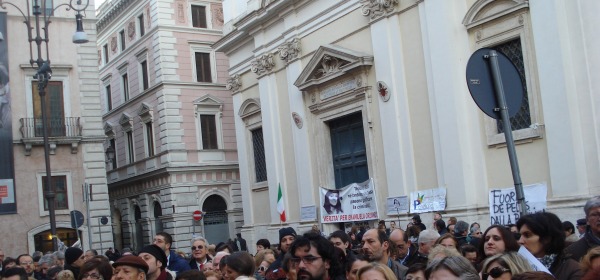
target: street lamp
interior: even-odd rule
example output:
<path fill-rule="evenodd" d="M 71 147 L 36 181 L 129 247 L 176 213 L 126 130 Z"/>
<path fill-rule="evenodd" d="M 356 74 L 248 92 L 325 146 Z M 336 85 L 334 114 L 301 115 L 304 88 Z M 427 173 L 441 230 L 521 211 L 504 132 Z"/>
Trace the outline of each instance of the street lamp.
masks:
<path fill-rule="evenodd" d="M 63 7 L 67 10 L 72 10 L 76 12 L 76 21 L 77 25 L 76 32 L 73 37 L 73 42 L 77 44 L 88 43 L 87 36 L 83 30 L 82 18 L 82 14 L 89 5 L 89 0 L 84 5 L 81 0 L 77 0 L 73 6 L 73 0 L 71 0 L 67 3 L 60 4 L 55 7 L 46 7 L 46 3 L 53 3 L 53 1 L 43 0 L 33 0 L 32 3 L 28 0 L 23 0 L 26 6 L 25 12 L 15 4 L 4 0 L 0 0 L 0 7 L 6 10 L 6 5 L 10 5 L 19 11 L 23 17 L 28 33 L 28 39 L 30 47 L 30 62 L 31 66 L 37 66 L 37 70 L 33 77 L 38 81 L 38 90 L 41 102 L 42 126 L 46 172 L 45 184 L 46 192 L 45 196 L 48 206 L 53 248 L 54 252 L 58 248 L 57 243 L 55 213 L 55 204 L 54 206 L 55 193 L 51 183 L 51 168 L 49 155 L 50 153 L 48 137 L 48 121 L 46 109 L 46 87 L 52 76 L 52 71 L 50 66 L 49 51 L 48 47 L 49 37 L 48 28 L 51 22 L 51 17 L 58 8 Z M 36 46 L 37 54 L 37 58 L 34 59 L 33 45 Z M 43 55 L 43 49 L 45 49 L 45 59 Z"/>

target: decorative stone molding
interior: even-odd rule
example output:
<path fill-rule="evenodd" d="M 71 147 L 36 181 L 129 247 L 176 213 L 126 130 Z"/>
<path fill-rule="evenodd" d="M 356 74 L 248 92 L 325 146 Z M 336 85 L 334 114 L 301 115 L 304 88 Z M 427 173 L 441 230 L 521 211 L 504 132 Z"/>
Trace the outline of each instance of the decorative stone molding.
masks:
<path fill-rule="evenodd" d="M 278 49 L 279 56 L 281 60 L 286 61 L 284 62 L 289 63 L 298 57 L 300 53 L 301 47 L 300 41 L 297 37 L 291 40 L 291 41 L 283 43 Z"/>
<path fill-rule="evenodd" d="M 136 34 L 136 30 L 135 23 L 134 21 L 130 21 L 128 25 L 128 36 L 130 40 L 130 41 L 134 39 Z"/>
<path fill-rule="evenodd" d="M 378 18 L 386 14 L 394 11 L 400 0 L 361 0 L 362 10 L 362 14 L 365 16 L 370 16 L 371 20 Z"/>
<path fill-rule="evenodd" d="M 303 120 L 301 116 L 298 113 L 294 112 L 292 114 L 292 118 L 298 129 L 301 129 L 303 126 Z"/>
<path fill-rule="evenodd" d="M 265 74 L 269 72 L 274 68 L 275 64 L 274 57 L 273 59 L 273 54 L 269 53 L 270 54 L 265 54 L 258 58 L 254 61 L 251 64 L 251 71 L 256 74 L 260 76 Z"/>
<path fill-rule="evenodd" d="M 153 114 L 152 110 L 149 105 L 143 102 L 139 108 L 137 113 L 143 123 L 145 123 L 152 122 L 153 118 Z"/>
<path fill-rule="evenodd" d="M 241 88 L 242 84 L 241 79 L 239 74 L 236 74 L 227 79 L 226 85 L 226 89 L 234 92 L 238 91 Z"/>
<path fill-rule="evenodd" d="M 320 67 L 313 72 L 312 78 L 316 79 L 320 78 L 339 72 L 341 67 L 349 63 L 350 62 L 328 55 L 324 55 L 320 63 L 322 67 Z"/>

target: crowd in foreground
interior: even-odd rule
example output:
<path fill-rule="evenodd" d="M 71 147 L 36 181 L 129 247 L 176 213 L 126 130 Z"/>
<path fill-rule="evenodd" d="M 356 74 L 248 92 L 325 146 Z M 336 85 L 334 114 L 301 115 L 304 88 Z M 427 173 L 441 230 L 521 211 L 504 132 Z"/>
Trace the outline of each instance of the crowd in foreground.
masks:
<path fill-rule="evenodd" d="M 192 252 L 189 256 L 171 249 L 172 237 L 167 233 L 157 233 L 152 244 L 144 247 L 138 252 L 109 250 L 100 256 L 93 250 L 83 251 L 72 246 L 64 252 L 28 255 L 24 254 L 15 258 L 5 257 L 0 249 L 2 280 L 146 280 L 229 280 L 246 279 L 269 280 L 384 280 L 405 279 L 409 280 L 432 279 L 600 279 L 600 196 L 589 200 L 584 207 L 585 221 L 577 221 L 579 233 L 575 232 L 575 226 L 569 222 L 562 222 L 554 213 L 542 212 L 523 216 L 513 225 L 492 225 L 482 232 L 478 223 L 471 224 L 451 218 L 445 224 L 440 213 L 436 213 L 430 230 L 416 214 L 406 229 L 396 228 L 394 221 L 387 229 L 385 221 L 380 221 L 378 229 L 354 228 L 350 232 L 336 231 L 325 237 L 317 227 L 299 236 L 291 226 L 279 229 L 279 244 L 273 247 L 267 239 L 257 240 L 255 256 L 248 253 L 245 240 L 239 235 L 234 241 L 211 246 L 204 237 L 195 237 L 190 243 Z"/>

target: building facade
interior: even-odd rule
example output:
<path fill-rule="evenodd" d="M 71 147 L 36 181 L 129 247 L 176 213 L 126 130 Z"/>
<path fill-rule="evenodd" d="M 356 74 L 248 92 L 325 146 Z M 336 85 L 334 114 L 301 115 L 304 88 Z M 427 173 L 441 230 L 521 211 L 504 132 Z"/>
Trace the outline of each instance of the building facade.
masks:
<path fill-rule="evenodd" d="M 492 189 L 510 188 L 513 184 L 504 136 L 498 122 L 482 113 L 470 97 L 465 77 L 466 65 L 472 53 L 485 46 L 504 52 L 517 67 L 525 89 L 523 106 L 511 121 L 523 184 L 541 184 L 547 187 L 546 207 L 563 219 L 574 221 L 583 216 L 582 204 L 591 196 L 600 194 L 597 120 L 600 84 L 594 76 L 598 74 L 598 39 L 592 28 L 600 22 L 593 12 L 599 9 L 599 4 L 591 1 L 462 0 L 458 1 L 428 0 L 351 0 L 345 1 L 243 0 L 224 0 L 225 35 L 214 47 L 229 57 L 238 147 L 245 231 L 250 243 L 266 236 L 277 244 L 277 229 L 284 225 L 294 226 L 301 233 L 320 221 L 313 216 L 303 217 L 301 209 L 319 206 L 319 187 L 340 188 L 348 183 L 374 179 L 380 219 L 398 220 L 403 228 L 413 214 L 387 214 L 386 200 L 423 190 L 445 188 L 446 215 L 485 226 L 490 225 L 489 196 Z M 277 209 L 278 185 L 281 189 L 288 222 L 281 224 Z M 342 226 L 334 223 L 321 226 L 326 234 Z M 431 225 L 433 215 L 426 213 L 421 216 L 427 227 Z"/>
<path fill-rule="evenodd" d="M 235 237 L 243 223 L 239 176 L 231 93 L 226 88 L 228 62 L 224 54 L 212 50 L 211 45 L 222 37 L 223 18 L 221 1 L 143 1 L 121 0 L 104 3 L 98 11 L 98 47 L 104 131 L 108 139 L 104 147 L 116 151 L 116 156 L 109 162 L 107 175 L 116 247 L 138 249 L 150 243 L 157 232 L 166 231 L 174 237 L 173 247 L 189 251 L 189 242 L 194 235 L 203 235 L 213 244 Z M 193 221 L 192 212 L 200 210 L 205 215 L 200 222 Z"/>
<path fill-rule="evenodd" d="M 86 16 L 83 20 L 83 28 L 88 35 L 89 43 L 77 45 L 71 42 L 76 28 L 75 12 L 61 7 L 54 10 L 47 31 L 47 38 L 42 31 L 41 36 L 48 39 L 48 56 L 44 43 L 41 50 L 42 59 L 51 61 L 52 76 L 46 89 L 47 120 L 49 137 L 49 158 L 51 169 L 51 184 L 55 194 L 55 213 L 57 237 L 67 245 L 73 245 L 79 238 L 84 249 L 105 250 L 113 246 L 110 224 L 102 224 L 103 217 L 110 217 L 103 144 L 105 137 L 103 129 L 99 90 L 94 7 L 93 2 L 85 10 Z M 28 35 L 27 27 L 23 22 L 34 9 L 25 5 L 42 2 L 34 1 L 3 1 L 0 17 L 2 65 L 0 71 L 2 76 L 0 141 L 2 145 L 2 158 L 0 184 L 1 209 L 0 222 L 1 248 L 7 256 L 15 257 L 21 254 L 37 251 L 47 252 L 52 250 L 49 210 L 45 198 L 45 186 L 46 170 L 42 128 L 41 101 L 37 88 L 38 80 L 34 76 L 38 69 L 30 64 L 30 59 L 39 59 L 35 42 L 30 45 Z M 82 213 L 85 221 L 77 231 L 72 228 L 70 213 L 73 209 Z M 54 8 L 67 1 L 54 1 Z M 34 25 L 34 19 L 31 15 L 30 22 Z M 17 6 L 12 6 L 4 2 L 11 2 Z"/>

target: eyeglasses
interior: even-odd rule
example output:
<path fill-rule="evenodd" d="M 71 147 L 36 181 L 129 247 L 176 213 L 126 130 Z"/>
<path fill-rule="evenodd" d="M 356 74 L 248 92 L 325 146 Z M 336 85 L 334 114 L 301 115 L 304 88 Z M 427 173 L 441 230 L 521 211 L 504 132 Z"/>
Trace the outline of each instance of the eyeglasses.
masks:
<path fill-rule="evenodd" d="M 308 256 L 304 256 L 306 257 L 296 257 L 290 258 L 290 262 L 294 264 L 294 265 L 298 265 L 300 262 L 301 260 L 304 264 L 308 265 L 312 264 L 315 260 L 320 259 L 323 257 Z"/>
<path fill-rule="evenodd" d="M 262 272 L 266 271 L 267 268 L 264 266 L 260 266 L 258 269 L 258 271 Z"/>
<path fill-rule="evenodd" d="M 482 276 L 483 276 L 482 278 L 483 280 L 487 280 L 490 275 L 493 278 L 497 278 L 499 277 L 506 272 L 511 272 L 510 269 L 498 266 L 493 268 L 487 273 L 483 273 Z"/>
<path fill-rule="evenodd" d="M 95 273 L 89 273 L 91 274 L 86 274 L 82 275 L 81 279 L 85 279 L 90 278 L 96 280 L 101 280 L 104 278 L 100 275 Z"/>
<path fill-rule="evenodd" d="M 25 262 L 20 262 L 21 265 L 31 265 L 34 263 L 30 261 L 23 261 Z"/>
<path fill-rule="evenodd" d="M 195 247 L 197 246 L 192 246 L 191 249 L 193 251 L 197 250 L 201 250 L 204 249 L 204 246 L 200 246 L 202 245 L 199 246 Z"/>

